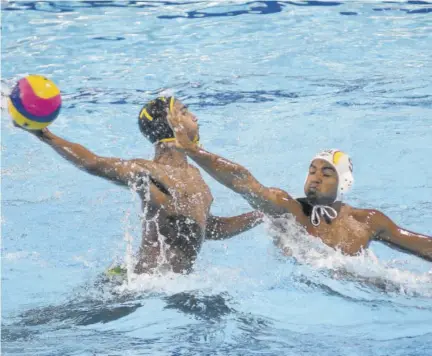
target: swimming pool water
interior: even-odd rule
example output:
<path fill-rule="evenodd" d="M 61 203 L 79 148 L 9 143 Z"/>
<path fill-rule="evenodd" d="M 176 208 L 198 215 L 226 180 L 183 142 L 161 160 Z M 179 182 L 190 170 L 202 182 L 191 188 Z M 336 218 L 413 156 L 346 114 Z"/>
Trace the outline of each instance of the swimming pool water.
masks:
<path fill-rule="evenodd" d="M 282 257 L 272 243 L 273 232 L 266 224 L 227 241 L 205 243 L 192 275 L 142 276 L 126 284 L 99 284 L 98 277 L 113 262 L 130 258 L 130 248 L 139 245 L 139 202 L 131 192 L 77 170 L 32 136 L 13 127 L 4 108 L 6 94 L 18 79 L 30 73 L 45 74 L 61 88 L 63 100 L 61 115 L 51 127 L 53 132 L 105 156 L 152 158 L 152 146 L 141 137 L 135 120 L 144 102 L 166 92 L 180 97 L 200 119 L 201 141 L 206 148 L 247 166 L 261 182 L 300 196 L 309 161 L 320 149 L 338 147 L 352 154 L 356 183 L 346 202 L 359 207 L 378 208 L 405 228 L 432 235 L 432 61 L 432 3 L 427 1 L 342 2 L 306 1 L 100 1 L 24 2 L 2 1 L 1 223 L 2 237 L 2 353 L 8 355 L 430 355 L 432 342 L 432 264 L 374 242 L 369 253 L 356 257 L 345 257 L 308 238 L 291 226 L 286 238 L 291 241 L 295 258 Z M 250 210 L 246 203 L 204 174 L 215 198 L 213 213 L 226 216 Z"/>

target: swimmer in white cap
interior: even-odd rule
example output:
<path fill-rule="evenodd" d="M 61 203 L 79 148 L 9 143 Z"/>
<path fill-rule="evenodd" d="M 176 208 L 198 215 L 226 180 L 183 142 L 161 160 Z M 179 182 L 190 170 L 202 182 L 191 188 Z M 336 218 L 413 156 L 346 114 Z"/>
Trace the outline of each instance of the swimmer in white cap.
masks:
<path fill-rule="evenodd" d="M 380 211 L 354 208 L 342 202 L 343 197 L 350 189 L 353 184 L 353 165 L 348 155 L 338 150 L 327 150 L 318 154 L 311 162 L 304 187 L 306 198 L 295 199 L 283 190 L 264 186 L 244 167 L 202 149 L 188 138 L 181 123 L 175 115 L 168 115 L 169 121 L 175 132 L 177 149 L 184 152 L 213 177 L 222 184 L 243 196 L 252 207 L 272 218 L 282 217 L 286 214 L 291 214 L 295 219 L 297 223 L 304 227 L 309 234 L 319 238 L 327 245 L 339 249 L 345 254 L 354 255 L 366 248 L 372 240 L 378 240 L 426 259 L 432 262 L 432 237 L 416 233 L 400 228 L 389 218 Z"/>

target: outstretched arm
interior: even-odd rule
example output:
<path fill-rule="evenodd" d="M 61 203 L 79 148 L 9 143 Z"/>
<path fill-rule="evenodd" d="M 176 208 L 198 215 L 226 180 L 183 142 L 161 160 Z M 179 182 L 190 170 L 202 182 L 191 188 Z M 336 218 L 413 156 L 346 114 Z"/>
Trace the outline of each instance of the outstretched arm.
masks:
<path fill-rule="evenodd" d="M 230 189 L 244 197 L 254 209 L 260 210 L 271 215 L 281 215 L 290 212 L 296 215 L 301 211 L 300 204 L 287 193 L 280 189 L 267 187 L 261 184 L 247 169 L 240 165 L 230 161 L 217 155 L 197 147 L 185 151 L 191 159 L 192 159 L 216 180 Z"/>
<path fill-rule="evenodd" d="M 50 146 L 64 158 L 79 168 L 89 173 L 112 181 L 119 184 L 126 185 L 130 183 L 135 182 L 138 178 L 148 174 L 151 162 L 140 160 L 138 165 L 136 160 L 125 160 L 117 158 L 101 157 L 95 154 L 79 144 L 73 143 L 55 135 L 47 129 L 31 132 L 43 142 L 47 143 Z"/>
<path fill-rule="evenodd" d="M 427 260 L 432 261 L 432 237 L 420 234 L 403 229 L 397 226 L 392 220 L 382 213 L 378 211 L 371 211 L 372 215 L 371 222 L 376 234 L 375 240 L 384 242 L 403 250 L 414 254 Z"/>
<path fill-rule="evenodd" d="M 220 240 L 229 238 L 251 229 L 256 226 L 260 224 L 263 220 L 263 214 L 257 211 L 254 211 L 237 216 L 231 217 L 222 217 L 210 216 L 207 222 L 206 235 L 206 239 L 211 240 Z"/>
<path fill-rule="evenodd" d="M 216 180 L 230 189 L 243 196 L 255 210 L 259 210 L 267 214 L 275 216 L 290 213 L 297 217 L 302 215 L 301 205 L 287 193 L 281 189 L 265 187 L 244 167 L 212 153 L 208 152 L 194 144 L 190 139 L 174 113 L 169 113 L 168 117 L 171 125 L 175 133 L 177 149 L 184 152 Z"/>

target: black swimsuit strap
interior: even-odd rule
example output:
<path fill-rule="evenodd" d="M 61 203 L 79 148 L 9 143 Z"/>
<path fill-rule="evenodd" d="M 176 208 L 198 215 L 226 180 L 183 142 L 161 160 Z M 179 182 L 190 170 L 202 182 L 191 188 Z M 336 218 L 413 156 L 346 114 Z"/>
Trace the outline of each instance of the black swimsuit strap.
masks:
<path fill-rule="evenodd" d="M 313 207 L 312 205 L 308 203 L 307 198 L 297 198 L 296 200 L 301 204 L 303 212 L 306 216 L 310 217 L 312 213 L 312 209 Z"/>

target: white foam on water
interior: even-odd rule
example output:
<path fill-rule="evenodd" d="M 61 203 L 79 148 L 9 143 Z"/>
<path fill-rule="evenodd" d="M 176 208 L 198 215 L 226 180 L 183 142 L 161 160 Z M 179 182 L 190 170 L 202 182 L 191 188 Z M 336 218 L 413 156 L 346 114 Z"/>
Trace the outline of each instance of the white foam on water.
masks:
<path fill-rule="evenodd" d="M 152 274 L 142 274 L 138 275 L 134 273 L 128 273 L 127 281 L 120 285 L 114 288 L 115 292 L 122 294 L 124 293 L 147 292 L 163 293 L 169 295 L 181 292 L 194 291 L 198 290 L 203 291 L 208 291 L 213 294 L 232 291 L 233 287 L 235 289 L 239 282 L 244 286 L 249 281 L 249 285 L 258 283 L 252 279 L 246 280 L 240 269 L 224 268 L 214 266 L 202 271 L 198 271 L 188 274 L 180 274 L 169 271 L 158 271 Z"/>
<path fill-rule="evenodd" d="M 370 249 L 355 256 L 348 256 L 326 245 L 319 239 L 311 236 L 289 216 L 283 218 L 266 222 L 268 232 L 270 237 L 281 247 L 288 250 L 291 257 L 286 257 L 288 264 L 292 257 L 299 263 L 319 273 L 311 277 L 308 272 L 301 271 L 306 279 L 317 277 L 319 281 L 312 281 L 326 284 L 327 278 L 349 282 L 362 289 L 372 290 L 378 288 L 380 292 L 393 293 L 400 295 L 432 297 L 432 269 L 424 273 L 410 271 L 395 267 L 394 260 L 390 261 L 380 260 Z M 234 293 L 246 293 L 255 287 L 270 281 L 263 281 L 262 278 L 273 278 L 271 271 L 263 275 L 252 272 L 248 266 L 236 267 L 207 266 L 195 268 L 194 272 L 186 275 L 174 273 L 167 266 L 164 245 L 164 236 L 160 235 L 161 254 L 158 262 L 160 267 L 151 274 L 137 274 L 133 272 L 138 261 L 136 247 L 141 242 L 143 229 L 151 222 L 145 219 L 147 208 L 136 193 L 137 187 L 131 187 L 132 204 L 135 208 L 128 210 L 123 218 L 124 232 L 125 252 L 115 264 L 122 263 L 127 268 L 127 277 L 122 283 L 110 288 L 116 294 L 143 293 L 156 293 L 173 294 L 181 292 L 197 290 L 213 293 L 229 292 Z M 281 278 L 290 277 L 293 268 L 283 268 Z M 136 220 L 132 216 L 137 210 L 143 224 L 137 227 Z M 149 196 L 143 199 L 149 202 Z M 396 264 L 401 265 L 399 260 Z"/>
<path fill-rule="evenodd" d="M 124 282 L 120 285 L 115 286 L 113 292 L 123 294 L 142 292 L 173 294 L 186 291 L 211 289 L 212 292 L 220 292 L 227 291 L 230 287 L 230 280 L 234 285 L 239 279 L 242 271 L 234 269 L 228 269 L 212 267 L 206 268 L 205 271 L 198 271 L 188 274 L 180 274 L 172 272 L 167 263 L 166 251 L 168 247 L 164 242 L 165 237 L 159 233 L 159 241 L 161 248 L 161 253 L 158 259 L 159 268 L 155 269 L 152 274 L 138 274 L 134 273 L 135 267 L 138 261 L 138 255 L 134 247 L 136 241 L 141 241 L 141 235 L 148 227 L 149 222 L 157 224 L 157 216 L 150 220 L 143 219 L 147 214 L 148 207 L 145 203 L 141 205 L 141 200 L 136 193 L 138 186 L 131 187 L 132 199 L 132 203 L 140 213 L 139 213 L 142 223 L 138 230 L 134 224 L 130 209 L 126 212 L 123 220 L 124 232 L 125 252 L 122 263 L 127 268 L 127 277 Z M 150 201 L 149 189 L 145 189 L 147 196 L 144 197 L 144 201 Z M 144 181 L 143 184 L 149 184 L 149 181 Z"/>
<path fill-rule="evenodd" d="M 126 214 L 124 222 L 126 228 L 124 234 L 124 240 L 126 243 L 126 248 L 124 258 L 124 264 L 127 270 L 127 278 L 121 285 L 114 287 L 113 292 L 123 294 L 143 292 L 150 293 L 163 293 L 169 295 L 184 292 L 197 290 L 204 291 L 210 291 L 211 294 L 229 291 L 236 287 L 241 279 L 242 286 L 249 283 L 249 285 L 258 283 L 251 278 L 247 279 L 243 274 L 243 270 L 236 268 L 223 268 L 219 266 L 204 266 L 188 274 L 180 274 L 172 272 L 167 264 L 165 239 L 163 235 L 159 234 L 159 238 L 161 246 L 161 254 L 158 262 L 159 268 L 154 269 L 152 274 L 138 274 L 134 273 L 135 266 L 138 261 L 137 254 L 134 250 L 133 246 L 135 237 L 131 230 L 133 227 L 128 223 L 130 214 Z M 143 229 L 150 222 L 143 220 Z M 146 216 L 146 209 L 145 205 L 141 216 Z M 139 240 L 141 241 L 141 236 L 138 236 Z"/>
<path fill-rule="evenodd" d="M 310 235 L 290 217 L 266 222 L 269 235 L 283 248 L 289 249 L 290 257 L 285 257 L 288 263 L 293 258 L 302 265 L 311 268 L 313 272 L 319 272 L 311 274 L 302 269 L 303 277 L 317 283 L 327 284 L 328 278 L 350 283 L 368 293 L 378 288 L 379 293 L 426 297 L 432 297 L 432 269 L 424 273 L 410 271 L 395 267 L 395 264 L 402 265 L 401 261 L 388 261 L 378 259 L 371 250 L 367 250 L 355 256 L 348 256 L 326 245 L 320 240 Z M 269 272 L 263 275 L 247 274 L 248 266 L 240 267 L 225 267 L 213 265 L 201 266 L 189 274 L 177 274 L 169 270 L 161 259 L 161 267 L 151 274 L 135 274 L 134 269 L 137 259 L 133 247 L 134 236 L 128 228 L 129 213 L 125 217 L 126 228 L 124 239 L 126 243 L 126 250 L 123 259 L 127 269 L 127 279 L 121 284 L 114 287 L 112 291 L 116 294 L 143 293 L 161 293 L 170 295 L 175 293 L 199 290 L 211 294 L 227 292 L 231 294 L 247 293 L 271 281 L 263 281 L 262 278 L 280 278 L 291 277 L 284 274 L 293 272 L 292 268 L 283 268 L 282 275 L 278 277 Z"/>
<path fill-rule="evenodd" d="M 378 259 L 370 249 L 362 252 L 354 257 L 343 254 L 340 250 L 332 248 L 326 245 L 319 239 L 308 234 L 305 229 L 296 223 L 293 217 L 287 216 L 267 223 L 269 233 L 277 244 L 300 263 L 329 274 L 333 278 L 351 280 L 374 287 L 378 287 L 388 292 L 394 292 L 406 295 L 418 295 L 426 297 L 432 297 L 432 269 L 424 273 L 418 273 L 393 267 L 396 261 L 387 261 Z"/>
<path fill-rule="evenodd" d="M 236 268 L 222 268 L 219 266 L 203 266 L 191 273 L 187 274 L 181 274 L 175 273 L 167 266 L 166 250 L 167 246 L 164 242 L 165 237 L 159 233 L 159 240 L 161 247 L 161 254 L 158 261 L 159 268 L 155 269 L 152 274 L 138 274 L 134 273 L 135 266 L 138 261 L 137 254 L 134 250 L 134 242 L 136 239 L 141 241 L 143 229 L 145 230 L 150 222 L 156 223 L 156 220 L 152 221 L 143 219 L 147 214 L 147 208 L 146 204 L 141 205 L 141 201 L 135 192 L 138 187 L 132 187 L 132 202 L 139 208 L 142 224 L 142 228 L 136 229 L 132 221 L 130 211 L 126 212 L 123 222 L 124 228 L 124 239 L 126 246 L 123 262 L 127 270 L 127 277 L 124 282 L 120 285 L 115 286 L 113 292 L 121 294 L 138 293 L 163 293 L 169 295 L 184 292 L 197 290 L 204 291 L 210 291 L 211 294 L 229 291 L 236 287 L 241 279 L 242 286 L 246 285 L 257 284 L 258 282 L 251 278 L 246 278 L 243 274 L 243 270 Z M 150 190 L 146 189 L 148 196 L 144 197 L 144 201 L 150 200 L 149 191 Z M 143 184 L 149 184 L 149 182 L 143 182 Z"/>

